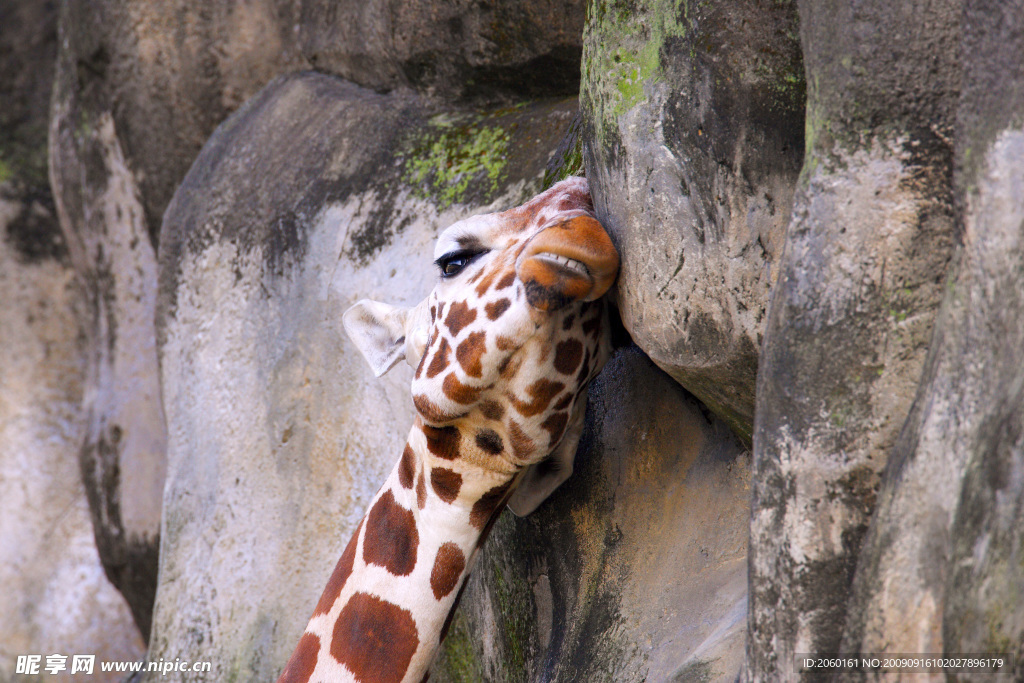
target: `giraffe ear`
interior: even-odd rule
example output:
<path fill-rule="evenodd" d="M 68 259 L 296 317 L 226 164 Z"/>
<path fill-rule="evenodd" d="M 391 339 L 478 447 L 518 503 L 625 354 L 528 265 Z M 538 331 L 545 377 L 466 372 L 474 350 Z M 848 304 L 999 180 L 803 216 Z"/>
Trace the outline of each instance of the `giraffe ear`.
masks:
<path fill-rule="evenodd" d="M 578 398 L 573 414 L 562 438 L 548 458 L 527 468 L 519 485 L 509 500 L 508 507 L 516 516 L 523 517 L 531 513 L 542 503 L 572 474 L 576 451 L 583 431 L 587 396 L 585 389 Z"/>
<path fill-rule="evenodd" d="M 344 327 L 350 338 L 370 365 L 376 377 L 380 377 L 406 356 L 406 325 L 411 309 L 363 299 L 359 301 L 345 312 L 342 317 Z"/>

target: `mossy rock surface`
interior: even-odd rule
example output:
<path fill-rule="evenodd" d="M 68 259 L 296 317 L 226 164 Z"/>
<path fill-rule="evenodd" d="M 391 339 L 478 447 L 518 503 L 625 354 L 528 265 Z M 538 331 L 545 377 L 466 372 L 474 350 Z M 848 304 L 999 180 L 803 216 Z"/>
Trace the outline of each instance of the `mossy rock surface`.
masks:
<path fill-rule="evenodd" d="M 584 124 L 584 157 L 599 216 L 607 225 L 623 257 L 617 297 L 624 322 L 636 342 L 664 370 L 702 400 L 748 444 L 752 439 L 755 376 L 766 312 L 803 155 L 804 82 L 795 6 L 785 3 L 707 2 L 695 0 L 594 1 L 585 30 L 581 102 Z"/>

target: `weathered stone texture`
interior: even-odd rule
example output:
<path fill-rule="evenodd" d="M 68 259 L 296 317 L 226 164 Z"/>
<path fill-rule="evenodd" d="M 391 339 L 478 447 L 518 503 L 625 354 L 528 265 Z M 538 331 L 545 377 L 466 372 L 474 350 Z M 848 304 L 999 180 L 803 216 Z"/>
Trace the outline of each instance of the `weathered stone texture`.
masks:
<path fill-rule="evenodd" d="M 19 654 L 91 653 L 104 660 L 132 660 L 141 655 L 143 644 L 124 600 L 106 578 L 97 554 L 77 456 L 86 428 L 81 404 L 86 365 L 80 318 L 85 304 L 62 238 L 47 181 L 47 120 L 56 46 L 56 11 L 45 3 L 17 1 L 0 5 L 0 378 L 0 681 L 70 680 L 67 676 L 15 674 Z M 113 681 L 122 676 L 96 673 L 96 681 Z"/>
<path fill-rule="evenodd" d="M 308 73 L 277 79 L 215 132 L 169 206 L 162 231 L 158 322 L 169 447 L 158 600 L 149 659 L 202 656 L 214 664 L 214 678 L 273 679 L 287 660 L 336 560 L 374 492 L 398 458 L 414 417 L 410 394 L 411 370 L 403 366 L 377 381 L 341 330 L 341 315 L 356 299 L 372 297 L 415 304 L 433 286 L 432 242 L 441 228 L 471 214 L 514 205 L 538 190 L 545 165 L 576 108 L 574 99 L 485 112 L 441 109 L 409 94 L 380 95 L 329 76 Z"/>
<path fill-rule="evenodd" d="M 62 680 L 45 673 L 38 677 L 14 675 L 18 654 L 92 653 L 105 660 L 133 660 L 142 655 L 142 641 L 123 598 L 107 580 L 97 554 L 89 512 L 81 482 L 77 453 L 86 430 L 81 405 L 85 362 L 78 318 L 84 305 L 75 277 L 66 259 L 28 255 L 17 247 L 24 234 L 12 240 L 12 225 L 27 213 L 36 213 L 35 220 L 48 225 L 37 237 L 49 241 L 57 228 L 55 216 L 33 200 L 13 199 L 14 182 L 0 181 L 0 321 L 0 615 L 0 681 Z M 96 675 L 97 680 L 114 681 L 118 678 Z"/>
<path fill-rule="evenodd" d="M 837 652 L 847 616 L 853 575 L 874 508 L 881 474 L 909 410 L 923 366 L 953 242 L 952 153 L 950 146 L 958 83 L 958 2 L 859 3 L 799 2 L 808 85 L 807 153 L 768 319 L 758 379 L 750 558 L 751 588 L 746 678 L 772 681 L 791 673 L 795 652 Z M 863 651 L 929 652 L 909 644 L 903 649 L 879 642 Z M 901 598 L 917 604 L 915 595 Z"/>
<path fill-rule="evenodd" d="M 890 459 L 873 527 L 864 547 L 851 614 L 857 615 L 848 628 L 843 647 L 865 651 L 880 646 L 946 653 L 979 652 L 1017 656 L 1017 679 L 1023 674 L 1024 632 L 1022 548 L 1024 421 L 1024 201 L 1024 75 L 1020 71 L 1024 4 L 966 1 L 963 22 L 963 92 L 956 117 L 956 197 L 962 212 L 962 225 L 924 375 L 912 413 Z"/>
<path fill-rule="evenodd" d="M 598 1 L 592 4 L 585 33 L 581 98 L 586 126 L 585 158 L 598 213 L 622 253 L 618 300 L 624 323 L 637 343 L 654 361 L 710 407 L 749 443 L 753 431 L 754 383 L 770 288 L 775 279 L 803 149 L 803 75 L 795 7 L 788 3 L 748 2 L 686 3 L 648 0 L 637 3 Z"/>
<path fill-rule="evenodd" d="M 587 424 L 572 477 L 531 516 L 519 520 L 506 511 L 500 519 L 472 575 L 448 640 L 431 680 L 454 681 L 734 681 L 740 669 L 744 653 L 750 454 L 727 427 L 633 346 L 618 350 L 591 388 Z"/>
<path fill-rule="evenodd" d="M 485 3 L 463 0 L 440 3 L 412 3 L 395 0 L 374 0 L 362 3 L 339 3 L 328 0 L 304 0 L 299 11 L 298 51 L 309 66 L 332 73 L 369 88 L 384 90 L 409 86 L 430 95 L 452 99 L 513 96 L 530 98 L 557 95 L 575 95 L 579 85 L 579 65 L 585 0 L 558 2 L 551 0 L 505 0 Z"/>

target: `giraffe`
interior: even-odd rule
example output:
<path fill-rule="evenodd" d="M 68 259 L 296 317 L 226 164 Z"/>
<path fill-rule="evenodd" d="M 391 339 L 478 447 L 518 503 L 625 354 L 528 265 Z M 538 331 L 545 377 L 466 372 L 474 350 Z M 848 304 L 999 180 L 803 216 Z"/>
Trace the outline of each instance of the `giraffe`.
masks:
<path fill-rule="evenodd" d="M 582 429 L 587 385 L 608 359 L 610 346 L 605 295 L 617 275 L 619 258 L 607 234 L 595 218 L 586 179 L 570 177 L 517 208 L 458 221 L 442 232 L 434 249 L 440 279 L 426 300 L 409 309 L 363 299 L 343 314 L 344 327 L 378 378 L 403 358 L 416 368 L 410 390 L 417 414 L 404 449 L 340 557 L 308 625 L 277 683 L 336 682 L 391 683 L 427 681 L 430 665 L 446 633 L 476 554 L 499 513 L 508 505 L 516 514 L 528 514 L 569 475 Z"/>

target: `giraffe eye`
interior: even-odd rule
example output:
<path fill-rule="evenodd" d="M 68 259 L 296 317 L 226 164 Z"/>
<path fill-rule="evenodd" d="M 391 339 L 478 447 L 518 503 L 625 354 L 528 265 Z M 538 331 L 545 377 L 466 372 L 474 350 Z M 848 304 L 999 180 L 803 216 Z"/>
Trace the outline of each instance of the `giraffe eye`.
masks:
<path fill-rule="evenodd" d="M 478 251 L 474 251 L 463 250 L 448 253 L 441 257 L 435 262 L 441 272 L 442 277 L 447 278 L 457 275 L 474 260 L 479 256 L 486 252 Z"/>

